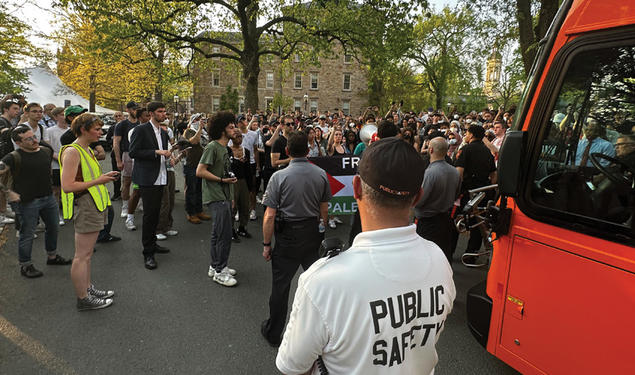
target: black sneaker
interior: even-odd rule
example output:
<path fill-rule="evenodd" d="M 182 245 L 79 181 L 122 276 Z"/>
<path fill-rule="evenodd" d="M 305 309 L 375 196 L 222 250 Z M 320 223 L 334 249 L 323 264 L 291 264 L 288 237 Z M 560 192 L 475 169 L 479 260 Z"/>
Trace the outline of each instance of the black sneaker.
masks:
<path fill-rule="evenodd" d="M 72 263 L 72 259 L 66 259 L 60 256 L 61 255 L 56 255 L 56 257 L 52 259 L 50 258 L 47 259 L 47 265 L 68 265 Z"/>
<path fill-rule="evenodd" d="M 109 306 L 113 303 L 113 300 L 109 298 L 105 299 L 99 298 L 89 294 L 88 296 L 82 299 L 77 298 L 77 309 L 80 311 L 92 310 L 105 308 Z"/>
<path fill-rule="evenodd" d="M 251 238 L 252 236 L 248 233 L 244 227 L 240 227 L 238 230 L 237 234 L 240 236 L 247 238 Z"/>
<path fill-rule="evenodd" d="M 35 278 L 43 276 L 43 273 L 35 268 L 31 263 L 30 265 L 21 267 L 20 271 L 22 276 L 29 278 Z"/>
<path fill-rule="evenodd" d="M 232 241 L 235 243 L 240 243 L 241 241 L 238 235 L 237 231 L 233 230 L 232 233 Z"/>
<path fill-rule="evenodd" d="M 95 288 L 93 284 L 91 284 L 89 288 L 87 290 L 89 295 L 91 295 L 95 297 L 104 299 L 105 298 L 109 298 L 114 296 L 114 291 L 108 290 L 99 290 Z"/>

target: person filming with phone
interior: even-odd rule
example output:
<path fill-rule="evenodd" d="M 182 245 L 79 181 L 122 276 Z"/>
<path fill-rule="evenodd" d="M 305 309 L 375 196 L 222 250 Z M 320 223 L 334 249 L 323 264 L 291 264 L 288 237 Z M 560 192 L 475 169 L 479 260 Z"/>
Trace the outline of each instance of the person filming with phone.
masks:
<path fill-rule="evenodd" d="M 276 360 L 277 367 L 283 374 L 432 374 L 438 360 L 435 346 L 453 305 L 456 293 L 450 266 L 444 254 L 437 245 L 418 236 L 415 225 L 410 224 L 409 212 L 422 196 L 423 167 L 421 158 L 413 147 L 394 136 L 372 143 L 364 152 L 358 167 L 358 175 L 353 178 L 353 189 L 360 213 L 362 232 L 356 236 L 350 248 L 336 256 L 331 255 L 318 260 L 300 276 L 291 314 Z"/>

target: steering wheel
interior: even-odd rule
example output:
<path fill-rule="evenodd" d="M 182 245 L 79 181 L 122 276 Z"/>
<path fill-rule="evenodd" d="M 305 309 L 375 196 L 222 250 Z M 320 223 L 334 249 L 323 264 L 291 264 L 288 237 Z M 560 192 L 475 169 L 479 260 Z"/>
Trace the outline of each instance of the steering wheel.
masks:
<path fill-rule="evenodd" d="M 633 187 L 633 175 L 635 175 L 635 171 L 628 165 L 622 161 L 618 159 L 612 157 L 601 153 L 592 153 L 589 158 L 594 167 L 596 168 L 603 174 L 613 182 L 620 185 L 624 185 L 628 187 Z M 600 158 L 608 161 L 619 166 L 622 174 L 618 174 L 604 166 L 600 162 Z M 624 174 L 627 170 L 631 173 L 630 177 Z"/>

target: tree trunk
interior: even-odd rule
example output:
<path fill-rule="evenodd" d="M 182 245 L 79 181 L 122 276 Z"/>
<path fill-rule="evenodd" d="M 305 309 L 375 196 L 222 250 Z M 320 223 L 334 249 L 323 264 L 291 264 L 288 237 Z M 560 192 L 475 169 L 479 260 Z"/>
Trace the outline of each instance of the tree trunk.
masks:
<path fill-rule="evenodd" d="M 259 58 L 256 51 L 248 54 L 247 47 L 245 47 L 245 58 L 242 63 L 243 67 L 243 77 L 245 77 L 245 109 L 251 109 L 252 113 L 258 110 L 259 108 L 258 88 L 259 84 L 258 80 L 260 71 Z"/>
<path fill-rule="evenodd" d="M 91 90 L 89 96 L 89 112 L 95 112 L 96 102 L 96 92 L 93 90 Z"/>
<path fill-rule="evenodd" d="M 95 112 L 96 100 L 96 76 L 92 73 L 89 77 L 89 86 L 90 90 L 89 95 L 89 112 Z"/>
<path fill-rule="evenodd" d="M 516 0 L 517 8 L 516 18 L 518 23 L 519 41 L 520 49 L 522 57 L 525 74 L 526 77 L 531 69 L 536 53 L 536 48 L 535 44 L 536 40 L 534 35 L 532 14 L 531 13 L 531 0 Z"/>
<path fill-rule="evenodd" d="M 165 51 L 166 50 L 162 49 L 158 52 L 158 57 L 156 62 L 157 66 L 156 75 L 156 83 L 154 91 L 154 100 L 159 102 L 163 102 L 163 77 L 164 71 L 163 67 L 164 63 Z"/>

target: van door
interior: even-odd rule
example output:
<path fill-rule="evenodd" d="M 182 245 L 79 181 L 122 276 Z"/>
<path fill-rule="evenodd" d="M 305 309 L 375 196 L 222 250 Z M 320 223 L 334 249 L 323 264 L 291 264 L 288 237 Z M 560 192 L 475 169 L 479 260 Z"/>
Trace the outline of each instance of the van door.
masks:
<path fill-rule="evenodd" d="M 528 150 L 535 150 L 527 164 L 529 175 L 517 203 L 521 211 L 515 215 L 510 265 L 499 345 L 539 373 L 566 374 L 635 373 L 632 338 L 635 334 L 633 315 L 635 308 L 635 203 L 635 41 L 633 28 L 579 37 L 561 50 L 551 66 L 548 76 L 554 83 L 553 94 L 542 96 L 534 112 L 528 136 Z"/>

